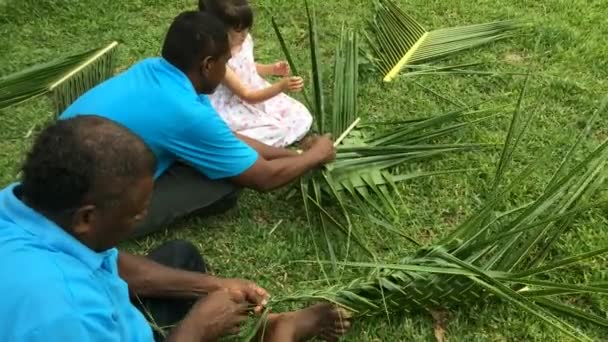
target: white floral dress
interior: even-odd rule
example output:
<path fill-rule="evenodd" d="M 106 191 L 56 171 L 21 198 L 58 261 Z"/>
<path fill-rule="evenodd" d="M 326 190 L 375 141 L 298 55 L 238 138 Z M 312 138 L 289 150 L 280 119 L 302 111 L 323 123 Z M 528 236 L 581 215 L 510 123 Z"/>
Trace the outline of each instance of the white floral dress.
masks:
<path fill-rule="evenodd" d="M 303 104 L 283 93 L 261 103 L 251 104 L 243 101 L 222 83 L 213 94 L 209 96 L 212 104 L 229 127 L 234 131 L 272 146 L 283 147 L 290 145 L 304 137 L 311 127 L 313 117 Z M 256 65 L 253 52 L 254 45 L 250 34 L 244 42 L 240 51 L 232 56 L 228 63 L 228 67 L 232 69 L 246 87 L 257 91 L 271 85 L 257 73 Z"/>

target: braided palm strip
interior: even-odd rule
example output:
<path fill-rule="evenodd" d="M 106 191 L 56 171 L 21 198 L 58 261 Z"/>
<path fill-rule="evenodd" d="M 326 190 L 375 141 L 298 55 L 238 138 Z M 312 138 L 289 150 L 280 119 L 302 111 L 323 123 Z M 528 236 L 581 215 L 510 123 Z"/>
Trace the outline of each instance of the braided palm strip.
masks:
<path fill-rule="evenodd" d="M 356 279 L 346 285 L 334 286 L 324 290 L 295 294 L 287 298 L 283 298 L 278 301 L 325 300 L 330 301 L 349 309 L 361 316 L 370 316 L 400 312 L 410 313 L 417 312 L 426 312 L 438 309 L 451 309 L 466 303 L 478 303 L 486 300 L 486 292 L 466 276 L 421 273 L 387 270 L 380 270 L 369 277 Z"/>

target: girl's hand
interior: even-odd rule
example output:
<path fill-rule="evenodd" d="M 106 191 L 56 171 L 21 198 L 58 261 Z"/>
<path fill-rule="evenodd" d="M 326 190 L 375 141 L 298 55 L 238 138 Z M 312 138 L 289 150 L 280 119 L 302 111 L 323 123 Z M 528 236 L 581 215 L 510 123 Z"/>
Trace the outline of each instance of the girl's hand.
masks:
<path fill-rule="evenodd" d="M 284 77 L 281 82 L 283 90 L 283 91 L 298 92 L 302 90 L 304 86 L 304 80 L 300 77 Z"/>
<path fill-rule="evenodd" d="M 272 71 L 274 75 L 279 76 L 287 76 L 289 75 L 291 71 L 288 62 L 284 61 L 279 61 L 281 62 L 274 63 L 272 67 Z"/>

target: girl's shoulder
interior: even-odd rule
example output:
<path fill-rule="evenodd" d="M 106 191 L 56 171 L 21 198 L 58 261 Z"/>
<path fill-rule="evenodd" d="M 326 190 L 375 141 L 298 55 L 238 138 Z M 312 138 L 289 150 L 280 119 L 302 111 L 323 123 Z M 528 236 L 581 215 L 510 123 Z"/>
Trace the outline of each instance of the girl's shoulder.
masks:
<path fill-rule="evenodd" d="M 253 45 L 253 38 L 251 34 L 248 34 L 245 40 L 245 44 Z"/>

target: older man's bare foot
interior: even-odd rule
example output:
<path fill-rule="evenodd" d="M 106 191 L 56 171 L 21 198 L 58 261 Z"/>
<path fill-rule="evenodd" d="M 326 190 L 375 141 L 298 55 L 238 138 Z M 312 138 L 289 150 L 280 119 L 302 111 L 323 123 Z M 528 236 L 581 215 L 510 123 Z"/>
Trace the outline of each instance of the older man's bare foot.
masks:
<path fill-rule="evenodd" d="M 345 310 L 338 308 L 332 304 L 322 303 L 298 311 L 280 314 L 270 315 L 263 340 L 269 342 L 280 341 L 284 342 L 291 341 L 307 341 L 316 337 L 326 341 L 336 341 L 347 332 L 350 327 L 350 314 Z"/>

